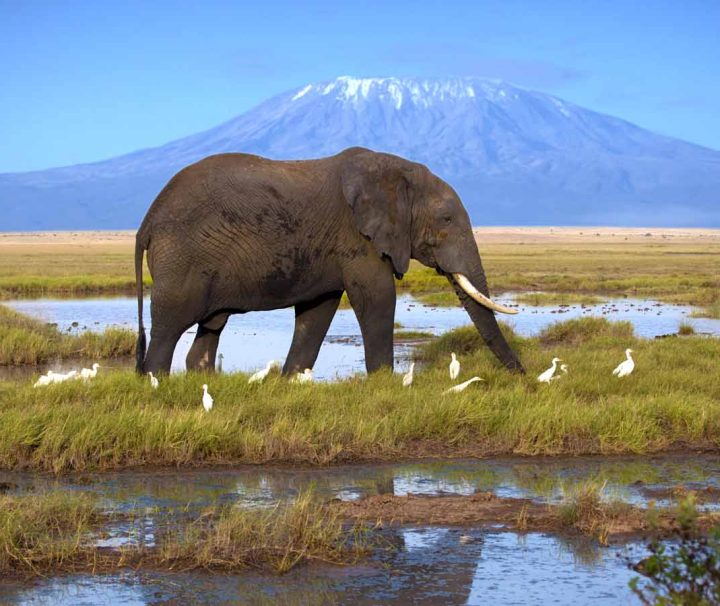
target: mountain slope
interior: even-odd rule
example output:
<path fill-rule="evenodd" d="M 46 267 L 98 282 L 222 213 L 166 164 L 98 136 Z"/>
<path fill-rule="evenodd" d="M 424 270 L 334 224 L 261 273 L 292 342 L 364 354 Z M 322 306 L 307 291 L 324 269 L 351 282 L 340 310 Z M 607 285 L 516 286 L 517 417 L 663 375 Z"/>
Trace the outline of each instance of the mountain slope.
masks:
<path fill-rule="evenodd" d="M 276 96 L 218 127 L 160 146 L 96 163 L 25 173 L 0 175 L 0 209 L 3 214 L 2 229 L 75 229 L 136 227 L 161 186 L 181 167 L 216 152 L 243 151 L 280 159 L 310 158 L 330 155 L 354 144 L 391 152 L 426 164 L 458 190 L 475 224 L 592 224 L 720 226 L 720 152 L 655 134 L 622 120 L 593 112 L 559 99 L 494 80 L 475 78 L 416 79 L 410 78 L 342 79 L 310 85 Z"/>

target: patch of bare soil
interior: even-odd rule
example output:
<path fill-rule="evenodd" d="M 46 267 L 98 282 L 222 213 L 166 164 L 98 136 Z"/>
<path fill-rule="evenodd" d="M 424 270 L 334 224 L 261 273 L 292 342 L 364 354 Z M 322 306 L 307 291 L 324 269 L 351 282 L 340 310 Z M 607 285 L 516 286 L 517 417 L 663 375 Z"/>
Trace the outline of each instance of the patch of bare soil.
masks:
<path fill-rule="evenodd" d="M 528 499 L 499 497 L 490 492 L 481 492 L 470 496 L 456 495 L 427 496 L 410 494 L 406 496 L 377 495 L 350 502 L 336 500 L 329 503 L 329 507 L 339 509 L 342 515 L 348 518 L 377 526 L 392 525 L 444 525 L 483 526 L 512 531 L 532 531 L 587 534 L 605 543 L 649 532 L 662 535 L 672 533 L 677 527 L 675 515 L 671 509 L 659 509 L 647 510 L 624 503 L 599 503 L 567 505 L 542 504 Z M 720 515 L 706 514 L 698 519 L 701 528 L 707 528 L 720 520 Z"/>
<path fill-rule="evenodd" d="M 547 506 L 527 499 L 501 498 L 489 492 L 480 492 L 469 496 L 455 495 L 429 496 L 409 494 L 405 496 L 377 495 L 350 502 L 332 501 L 330 507 L 339 508 L 347 518 L 363 521 L 371 521 L 377 525 L 392 524 L 417 524 L 468 525 L 489 524 L 505 526 L 514 530 L 521 515 L 532 518 L 535 526 L 543 528 L 552 528 L 552 520 Z"/>

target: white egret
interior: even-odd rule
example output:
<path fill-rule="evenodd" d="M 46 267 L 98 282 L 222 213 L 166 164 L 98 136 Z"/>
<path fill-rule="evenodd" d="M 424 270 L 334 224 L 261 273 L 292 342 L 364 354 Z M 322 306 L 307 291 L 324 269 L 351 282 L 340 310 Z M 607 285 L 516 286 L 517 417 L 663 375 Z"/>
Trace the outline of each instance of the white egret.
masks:
<path fill-rule="evenodd" d="M 567 364 L 561 364 L 560 366 L 560 370 L 563 374 L 567 374 L 568 372 L 568 368 L 569 368 Z M 551 382 L 553 380 L 557 380 L 563 376 L 564 375 L 557 374 L 550 378 Z"/>
<path fill-rule="evenodd" d="M 71 371 L 66 374 L 58 373 L 51 370 L 44 375 L 39 378 L 34 385 L 34 387 L 44 386 L 55 383 L 60 383 L 73 378 L 77 376 L 77 371 Z"/>
<path fill-rule="evenodd" d="M 634 361 L 631 356 L 632 350 L 629 348 L 625 351 L 627 359 L 621 363 L 613 370 L 612 374 L 617 376 L 619 378 L 626 376 L 632 373 L 634 369 L 635 365 Z"/>
<path fill-rule="evenodd" d="M 41 375 L 38 379 L 33 385 L 34 389 L 41 386 L 45 386 L 53 382 L 53 371 L 49 371 L 46 375 Z"/>
<path fill-rule="evenodd" d="M 248 383 L 262 382 L 274 368 L 280 369 L 280 362 L 276 360 L 269 360 L 265 368 L 261 370 L 256 372 L 249 378 Z"/>
<path fill-rule="evenodd" d="M 403 377 L 402 383 L 403 387 L 409 387 L 412 385 L 414 376 L 414 368 L 415 364 L 414 362 L 410 364 L 409 370 Z"/>
<path fill-rule="evenodd" d="M 303 373 L 297 372 L 290 380 L 291 383 L 308 383 L 314 380 L 312 369 L 306 368 Z"/>
<path fill-rule="evenodd" d="M 202 385 L 203 391 L 202 403 L 206 412 L 208 412 L 212 409 L 214 402 L 213 398 L 207 391 L 208 387 L 206 383 Z"/>
<path fill-rule="evenodd" d="M 556 371 L 557 363 L 561 361 L 561 359 L 556 357 L 552 359 L 552 366 L 546 370 L 537 377 L 537 381 L 540 382 L 549 383 L 555 372 Z"/>
<path fill-rule="evenodd" d="M 83 368 L 80 373 L 80 377 L 84 380 L 93 378 L 97 375 L 97 371 L 100 366 L 97 362 L 92 365 L 92 369 Z"/>
<path fill-rule="evenodd" d="M 460 370 L 460 362 L 458 361 L 455 353 L 451 353 L 451 362 L 449 366 L 449 373 L 451 380 L 455 380 L 459 376 Z"/>
<path fill-rule="evenodd" d="M 159 380 L 154 376 L 152 372 L 148 373 L 150 381 L 150 384 L 153 389 L 157 389 L 159 386 Z"/>
<path fill-rule="evenodd" d="M 483 381 L 485 380 L 477 376 L 475 376 L 470 379 L 464 382 L 450 388 L 443 392 L 443 394 L 458 393 L 463 391 L 470 385 L 475 382 Z"/>

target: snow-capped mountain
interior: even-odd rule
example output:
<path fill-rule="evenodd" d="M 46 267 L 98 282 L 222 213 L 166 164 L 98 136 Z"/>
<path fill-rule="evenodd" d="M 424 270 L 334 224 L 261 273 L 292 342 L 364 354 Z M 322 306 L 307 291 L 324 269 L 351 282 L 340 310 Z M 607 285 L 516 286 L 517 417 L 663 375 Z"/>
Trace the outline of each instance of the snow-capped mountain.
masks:
<path fill-rule="evenodd" d="M 216 128 L 163 145 L 100 162 L 34 172 L 0 175 L 0 229 L 79 229 L 136 227 L 156 194 L 177 170 L 210 154 L 234 151 L 250 152 L 278 159 L 318 158 L 357 145 L 393 153 L 424 163 L 458 190 L 475 224 L 574 224 L 720 226 L 720 152 L 649 132 L 618 118 L 596 113 L 555 97 L 494 80 L 478 78 L 339 78 L 333 81 L 307 85 L 275 97 Z"/>

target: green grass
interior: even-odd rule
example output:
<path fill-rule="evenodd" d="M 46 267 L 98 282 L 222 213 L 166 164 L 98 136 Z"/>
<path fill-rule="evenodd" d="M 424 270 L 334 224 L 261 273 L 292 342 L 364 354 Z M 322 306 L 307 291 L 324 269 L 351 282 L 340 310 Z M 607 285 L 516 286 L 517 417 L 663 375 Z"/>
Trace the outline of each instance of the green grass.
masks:
<path fill-rule="evenodd" d="M 216 504 L 197 512 L 166 510 L 156 533 L 157 546 L 150 547 L 132 541 L 118 549 L 103 549 L 95 546 L 95 539 L 101 535 L 105 524 L 114 519 L 132 520 L 137 514 L 136 510 L 120 513 L 104 510 L 95 494 L 66 491 L 52 491 L 47 493 L 0 496 L 0 575 L 29 577 L 64 572 L 102 572 L 123 567 L 145 567 L 174 570 L 181 569 L 234 570 L 257 567 L 283 574 L 300 564 L 316 561 L 338 564 L 352 563 L 367 553 L 370 545 L 366 530 L 358 524 L 347 524 L 341 519 L 339 511 L 326 507 L 314 497 L 312 491 L 304 491 L 291 501 L 281 502 L 272 508 L 243 508 L 236 505 Z"/>
<path fill-rule="evenodd" d="M 538 335 L 538 339 L 541 344 L 547 346 L 557 346 L 561 345 L 570 346 L 586 343 L 591 340 L 603 341 L 609 344 L 634 340 L 634 333 L 632 323 L 628 321 L 610 322 L 604 318 L 588 317 L 569 320 L 551 325 L 546 328 Z"/>
<path fill-rule="evenodd" d="M 625 327 L 586 319 L 572 324 L 572 330 L 557 328 L 548 333 L 565 333 L 568 343 L 510 337 L 529 373 L 525 378 L 503 370 L 468 328 L 454 331 L 428 344 L 421 354 L 426 367 L 417 370 L 413 388 L 402 389 L 400 376 L 384 372 L 331 384 L 296 385 L 278 376 L 260 385 L 248 385 L 245 374 L 210 376 L 191 373 L 162 377 L 159 390 L 152 391 L 147 380 L 128 371 L 106 372 L 87 384 L 71 382 L 34 390 L 29 383 L 0 382 L 0 468 L 54 471 L 124 468 L 149 465 L 176 466 L 275 462 L 317 464 L 393 459 L 436 453 L 454 455 L 520 454 L 525 455 L 647 453 L 679 448 L 717 449 L 720 444 L 720 383 L 717 379 L 720 340 L 691 336 L 683 339 L 641 340 L 629 335 Z M 447 374 L 450 350 L 458 352 L 462 366 L 460 381 L 477 374 L 486 380 L 478 389 L 441 397 L 450 384 Z M 569 363 L 570 373 L 552 384 L 538 384 L 534 377 L 548 366 L 553 355 Z M 623 359 L 626 346 L 635 349 L 636 371 L 624 380 L 613 377 L 610 372 Z M 216 405 L 207 415 L 201 408 L 201 384 L 208 382 Z"/>
<path fill-rule="evenodd" d="M 540 292 L 538 293 L 529 293 L 521 294 L 515 297 L 515 302 L 532 306 L 570 305 L 572 304 L 591 305 L 595 305 L 603 302 L 607 299 L 593 295 L 582 293 L 550 293 Z"/>
<path fill-rule="evenodd" d="M 55 327 L 15 311 L 0 304 L 0 365 L 13 365 L 36 364 L 59 358 L 88 358 L 97 359 L 124 356 L 134 353 L 136 338 L 135 332 L 126 329 L 110 328 L 101 333 L 87 332 L 76 334 L 62 333 Z"/>
<path fill-rule="evenodd" d="M 39 495 L 13 496 L 0 496 L 0 572 L 3 576 L 13 574 L 38 575 L 57 568 L 72 569 L 83 556 L 83 541 L 98 517 L 95 498 L 88 494 L 57 491 Z"/>
<path fill-rule="evenodd" d="M 235 570 L 245 568 L 268 568 L 279 573 L 285 573 L 299 564 L 314 561 L 338 564 L 353 562 L 366 553 L 367 545 L 362 529 L 358 524 L 349 526 L 343 522 L 338 511 L 327 508 L 317 501 L 309 490 L 288 503 L 281 502 L 271 509 L 246 509 L 233 505 L 216 505 L 205 510 L 194 523 L 174 528 L 163 540 L 158 557 L 160 564 L 165 567 L 199 568 L 221 570 Z"/>
<path fill-rule="evenodd" d="M 695 311 L 691 315 L 691 317 L 699 318 L 703 318 L 720 319 L 720 299 L 700 309 Z"/>
<path fill-rule="evenodd" d="M 574 484 L 564 496 L 563 500 L 558 507 L 557 514 L 561 526 L 578 530 L 597 539 L 603 545 L 608 545 L 608 538 L 614 522 L 621 520 L 627 521 L 631 516 L 637 518 L 643 514 L 631 505 L 617 500 L 610 500 L 605 497 L 604 492 L 605 484 L 595 480 L 590 480 L 578 484 Z"/>

